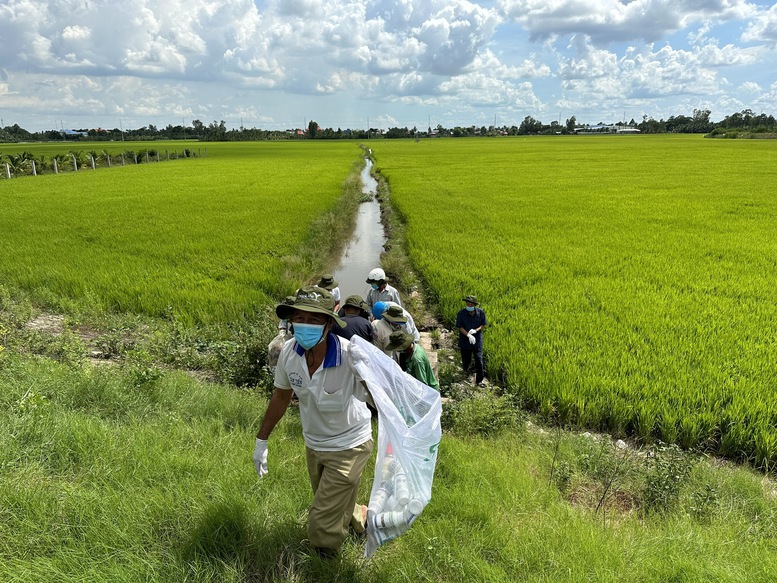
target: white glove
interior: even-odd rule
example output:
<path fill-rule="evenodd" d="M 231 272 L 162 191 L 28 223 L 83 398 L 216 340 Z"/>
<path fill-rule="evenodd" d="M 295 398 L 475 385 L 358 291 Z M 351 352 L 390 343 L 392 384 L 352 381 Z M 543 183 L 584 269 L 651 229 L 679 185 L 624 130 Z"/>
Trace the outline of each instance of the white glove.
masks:
<path fill-rule="evenodd" d="M 477 329 L 470 329 L 468 333 L 468 335 L 470 335 L 474 336 L 478 331 Z"/>
<path fill-rule="evenodd" d="M 475 336 L 471 333 L 470 332 L 467 336 L 470 343 L 472 345 L 476 344 L 477 341 L 476 340 Z"/>
<path fill-rule="evenodd" d="M 253 456 L 253 462 L 259 478 L 261 478 L 268 473 L 267 459 L 268 447 L 268 441 L 257 438 L 256 440 L 256 444 Z"/>

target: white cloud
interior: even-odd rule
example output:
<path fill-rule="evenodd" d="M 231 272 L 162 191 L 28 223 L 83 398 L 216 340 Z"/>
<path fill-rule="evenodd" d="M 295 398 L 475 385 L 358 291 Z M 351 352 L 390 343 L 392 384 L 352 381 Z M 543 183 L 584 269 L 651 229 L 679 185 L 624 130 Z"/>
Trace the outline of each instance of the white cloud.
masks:
<path fill-rule="evenodd" d="M 71 41 L 86 40 L 91 36 L 91 29 L 87 27 L 75 25 L 65 27 L 62 33 L 62 39 Z"/>
<path fill-rule="evenodd" d="M 755 9 L 744 0 L 634 0 L 625 2 L 618 0 L 499 0 L 498 4 L 507 18 L 514 20 L 526 28 L 533 38 L 546 38 L 551 35 L 582 33 L 590 37 L 595 44 L 642 39 L 649 43 L 697 22 L 711 21 L 720 22 L 748 17 Z"/>
<path fill-rule="evenodd" d="M 334 126 L 349 127 L 340 117 L 366 119 L 373 108 L 402 124 L 403 114 L 413 119 L 435 113 L 449 120 L 473 116 L 532 115 L 578 107 L 580 111 L 612 111 L 628 106 L 660 109 L 708 100 L 718 109 L 728 98 L 745 103 L 774 103 L 774 89 L 754 89 L 771 85 L 765 71 L 777 67 L 773 45 L 777 39 L 777 7 L 761 8 L 741 0 L 256 0 L 138 0 L 131 4 L 101 0 L 0 0 L 0 45 L 5 73 L 0 79 L 0 107 L 10 115 L 35 115 L 49 126 L 53 118 L 71 114 L 85 117 L 108 116 L 107 124 L 118 118 L 155 123 L 171 115 L 170 123 L 180 123 L 180 116 L 231 120 L 236 127 L 242 116 L 260 121 L 298 119 L 300 108 Z"/>
<path fill-rule="evenodd" d="M 768 10 L 760 12 L 756 15 L 753 21 L 748 28 L 742 35 L 742 40 L 746 42 L 762 42 L 772 44 L 777 43 L 777 4 L 771 6 Z"/>
<path fill-rule="evenodd" d="M 596 48 L 587 37 L 576 35 L 570 45 L 575 49 L 575 57 L 561 58 L 559 70 L 564 92 L 563 100 L 567 102 L 593 103 L 601 106 L 608 100 L 619 99 L 625 102 L 642 100 L 649 98 L 685 95 L 717 95 L 724 91 L 725 79 L 718 76 L 716 69 L 721 66 L 748 65 L 756 63 L 762 51 L 758 49 L 737 48 L 732 45 L 720 47 L 713 43 L 687 50 L 664 45 L 656 49 L 650 45 L 643 48 L 629 47 L 621 57 L 612 51 Z"/>

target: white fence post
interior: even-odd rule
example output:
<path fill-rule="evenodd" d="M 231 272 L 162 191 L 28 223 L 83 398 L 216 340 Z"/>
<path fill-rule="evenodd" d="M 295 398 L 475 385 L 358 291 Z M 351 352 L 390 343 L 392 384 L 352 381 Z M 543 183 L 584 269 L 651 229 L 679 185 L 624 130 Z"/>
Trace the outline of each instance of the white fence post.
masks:
<path fill-rule="evenodd" d="M 10 179 L 11 177 L 10 168 L 8 163 L 6 163 L 5 166 L 6 166 L 6 170 L 7 178 Z"/>
<path fill-rule="evenodd" d="M 106 159 L 108 167 L 111 168 L 111 154 L 106 152 Z"/>
<path fill-rule="evenodd" d="M 78 172 L 78 167 L 76 158 L 75 156 L 71 154 L 71 157 L 73 161 L 74 171 Z"/>
<path fill-rule="evenodd" d="M 34 160 L 31 161 L 32 166 L 32 170 L 33 176 L 37 176 L 36 165 L 36 164 Z"/>
<path fill-rule="evenodd" d="M 92 169 L 95 170 L 96 168 L 94 156 L 89 156 L 91 157 L 91 161 Z"/>
<path fill-rule="evenodd" d="M 125 165 L 125 161 L 124 154 L 122 151 L 121 156 L 121 161 L 123 167 Z"/>
<path fill-rule="evenodd" d="M 58 167 L 57 160 L 55 159 L 53 159 L 53 165 L 54 173 L 57 174 L 58 174 Z"/>

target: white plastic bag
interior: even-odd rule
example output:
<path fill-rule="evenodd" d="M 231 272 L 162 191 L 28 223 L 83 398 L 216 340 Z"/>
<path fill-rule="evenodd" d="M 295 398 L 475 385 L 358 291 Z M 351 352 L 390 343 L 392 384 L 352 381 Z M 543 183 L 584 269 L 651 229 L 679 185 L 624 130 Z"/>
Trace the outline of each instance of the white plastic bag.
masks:
<path fill-rule="evenodd" d="M 369 558 L 379 546 L 405 532 L 416 519 L 430 500 L 438 447 L 441 439 L 441 402 L 439 392 L 424 384 L 404 372 L 393 359 L 362 338 L 355 336 L 351 339 L 351 364 L 359 378 L 365 382 L 373 398 L 378 414 L 378 444 L 375 473 L 367 517 L 367 541 L 365 556 Z"/>

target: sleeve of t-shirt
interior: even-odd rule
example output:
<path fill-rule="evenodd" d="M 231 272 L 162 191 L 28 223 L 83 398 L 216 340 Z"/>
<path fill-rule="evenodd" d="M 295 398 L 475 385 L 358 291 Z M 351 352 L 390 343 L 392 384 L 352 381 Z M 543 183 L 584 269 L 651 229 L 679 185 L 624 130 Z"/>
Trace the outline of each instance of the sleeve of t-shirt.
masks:
<path fill-rule="evenodd" d="M 275 371 L 274 386 L 278 388 L 291 390 L 291 387 L 285 366 L 287 357 L 288 357 L 290 347 L 287 344 L 281 352 Z M 293 345 L 293 342 L 289 343 Z"/>
<path fill-rule="evenodd" d="M 456 322 L 456 326 L 457 330 L 463 327 L 464 327 L 464 325 L 462 315 L 460 311 L 458 314 L 457 312 Z"/>
<path fill-rule="evenodd" d="M 487 317 L 486 316 L 485 311 L 481 310 L 482 315 L 482 319 L 483 325 L 488 325 Z"/>

